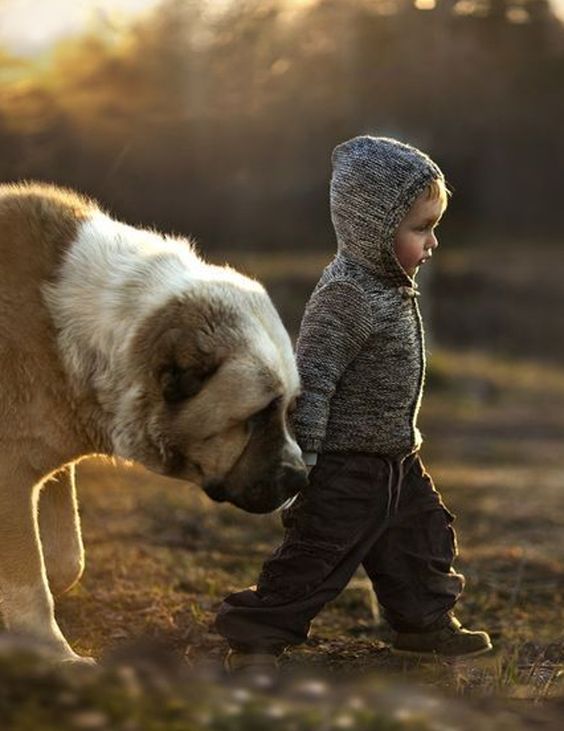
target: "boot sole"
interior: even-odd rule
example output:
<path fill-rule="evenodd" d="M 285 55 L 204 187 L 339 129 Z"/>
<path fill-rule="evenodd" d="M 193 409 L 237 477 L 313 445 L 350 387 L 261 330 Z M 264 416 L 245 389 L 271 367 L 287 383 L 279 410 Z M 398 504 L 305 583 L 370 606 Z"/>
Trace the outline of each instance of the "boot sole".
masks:
<path fill-rule="evenodd" d="M 442 654 L 436 651 L 417 651 L 399 650 L 392 647 L 391 652 L 395 656 L 415 657 L 423 659 L 426 658 L 433 659 L 431 658 L 444 659 L 461 659 L 480 656 L 493 650 L 493 646 L 490 644 L 489 646 L 470 652 L 462 654 L 450 655 Z"/>

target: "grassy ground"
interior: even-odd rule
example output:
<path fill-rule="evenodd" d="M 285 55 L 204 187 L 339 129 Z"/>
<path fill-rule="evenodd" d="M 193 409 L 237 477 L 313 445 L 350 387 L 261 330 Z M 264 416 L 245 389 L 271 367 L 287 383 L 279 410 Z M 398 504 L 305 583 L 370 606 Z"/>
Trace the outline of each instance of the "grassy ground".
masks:
<path fill-rule="evenodd" d="M 449 508 L 456 513 L 460 552 L 458 567 L 467 577 L 467 587 L 457 613 L 466 625 L 489 630 L 497 651 L 484 659 L 421 664 L 392 657 L 386 644 L 386 630 L 375 620 L 370 589 L 360 573 L 347 591 L 316 619 L 309 642 L 287 656 L 283 669 L 287 678 L 298 672 L 315 673 L 331 682 L 354 679 L 361 698 L 367 681 L 379 704 L 391 703 L 395 710 L 384 718 L 336 722 L 335 697 L 329 702 L 326 720 L 294 721 L 288 728 L 404 728 L 556 728 L 564 706 L 563 666 L 564 660 L 563 604 L 564 550 L 562 487 L 564 480 L 564 371 L 546 362 L 433 346 L 421 424 L 427 442 L 422 456 Z M 78 651 L 102 658 L 140 637 L 162 641 L 197 675 L 218 670 L 226 646 L 211 628 L 216 607 L 224 594 L 255 582 L 261 562 L 281 537 L 278 516 L 250 516 L 228 506 L 213 505 L 196 487 L 160 478 L 139 468 L 116 467 L 93 460 L 79 465 L 78 476 L 88 569 L 80 585 L 57 603 L 57 615 L 64 632 Z M 308 260 L 278 262 L 275 274 L 271 262 L 248 260 L 246 269 L 271 282 L 275 300 L 293 328 L 321 260 L 314 257 Z M 192 729 L 207 725 L 191 717 L 178 726 L 160 721 L 158 708 L 146 712 L 157 724 L 130 728 Z M 240 724 L 221 722 L 216 728 L 277 728 L 274 716 Z M 402 716 L 407 704 L 403 683 L 427 710 Z M 46 725 L 16 725 L 17 730 L 51 728 Z M 279 717 L 288 720 L 292 701 Z M 245 708 L 256 701 L 248 698 L 238 705 Z M 94 711 L 105 703 L 91 700 Z"/>
<path fill-rule="evenodd" d="M 564 376 L 552 369 L 527 364 L 506 366 L 482 356 L 463 356 L 439 350 L 435 355 L 422 422 L 427 441 L 423 456 L 449 507 L 456 513 L 460 547 L 459 566 L 469 582 L 458 613 L 467 624 L 490 629 L 500 652 L 493 665 L 502 657 L 515 662 L 515 675 L 556 672 L 564 656 L 562 574 L 564 547 L 562 532 L 562 486 L 564 462 L 558 430 L 564 429 Z M 187 650 L 189 660 L 199 661 L 220 656 L 224 645 L 209 629 L 215 606 L 225 593 L 254 582 L 262 560 L 281 537 L 278 516 L 249 516 L 231 507 L 214 505 L 198 490 L 179 482 L 160 479 L 140 468 L 116 468 L 93 461 L 79 465 L 83 525 L 88 554 L 88 568 L 81 585 L 59 603 L 60 622 L 81 650 L 98 656 L 116 643 L 144 634 L 169 638 L 173 645 Z M 397 666 L 383 646 L 375 653 L 370 643 L 379 633 L 373 622 L 369 592 L 363 581 L 356 580 L 354 587 L 317 619 L 310 645 L 293 653 L 287 664 L 309 661 L 356 669 Z M 533 683 L 529 692 L 535 697 L 549 692 L 551 683 L 542 689 Z M 537 436 L 524 438 L 523 423 L 534 425 Z M 499 681 L 497 666 L 486 683 Z M 523 386 L 534 375 L 530 389 Z M 457 377 L 448 376 L 456 366 Z"/>

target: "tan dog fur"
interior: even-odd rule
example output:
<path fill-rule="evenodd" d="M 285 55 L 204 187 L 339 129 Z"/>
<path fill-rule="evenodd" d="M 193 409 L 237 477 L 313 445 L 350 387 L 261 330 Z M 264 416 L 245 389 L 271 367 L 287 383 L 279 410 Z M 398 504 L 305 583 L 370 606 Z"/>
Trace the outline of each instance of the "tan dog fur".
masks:
<path fill-rule="evenodd" d="M 157 472 L 198 483 L 213 497 L 255 512 L 265 512 L 278 506 L 305 483 L 305 472 L 299 450 L 288 428 L 288 411 L 300 388 L 289 338 L 263 287 L 229 268 L 209 265 L 197 256 L 190 243 L 119 224 L 101 212 L 94 203 L 71 192 L 39 184 L 0 186 L 0 601 L 7 628 L 39 638 L 59 660 L 77 660 L 54 619 L 52 595 L 67 591 L 80 577 L 85 564 L 74 482 L 74 463 L 93 452 L 135 460 Z"/>

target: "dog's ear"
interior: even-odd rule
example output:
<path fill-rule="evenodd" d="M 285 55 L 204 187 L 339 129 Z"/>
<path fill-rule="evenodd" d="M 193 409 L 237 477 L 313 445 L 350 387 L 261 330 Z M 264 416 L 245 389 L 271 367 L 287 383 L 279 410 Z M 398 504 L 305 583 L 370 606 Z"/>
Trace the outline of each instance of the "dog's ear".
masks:
<path fill-rule="evenodd" d="M 195 396 L 218 369 L 221 362 L 220 348 L 203 348 L 201 340 L 202 330 L 195 327 L 195 323 L 189 328 L 171 328 L 162 335 L 158 343 L 159 362 L 157 374 L 162 395 L 166 402 L 172 404 L 179 403 Z"/>
<path fill-rule="evenodd" d="M 161 389 L 164 400 L 169 404 L 179 403 L 196 395 L 201 389 L 205 383 L 217 370 L 219 364 L 211 362 L 186 367 L 182 367 L 174 362 L 164 366 L 161 371 L 160 377 Z"/>
<path fill-rule="evenodd" d="M 233 333 L 236 329 L 227 314 L 220 310 L 211 312 L 201 303 L 182 298 L 155 312 L 137 332 L 131 345 L 132 361 L 142 377 L 149 376 L 152 389 L 160 394 L 165 403 L 177 404 L 195 396 L 229 356 L 232 349 Z"/>

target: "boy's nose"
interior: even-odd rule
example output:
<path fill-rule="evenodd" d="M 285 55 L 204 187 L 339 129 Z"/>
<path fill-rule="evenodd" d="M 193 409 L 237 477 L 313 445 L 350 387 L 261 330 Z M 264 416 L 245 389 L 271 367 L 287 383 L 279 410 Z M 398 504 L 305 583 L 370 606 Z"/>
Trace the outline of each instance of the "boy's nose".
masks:
<path fill-rule="evenodd" d="M 437 238 L 433 232 L 429 238 L 428 242 L 427 243 L 427 248 L 431 250 L 433 250 L 437 248 L 439 243 Z"/>

